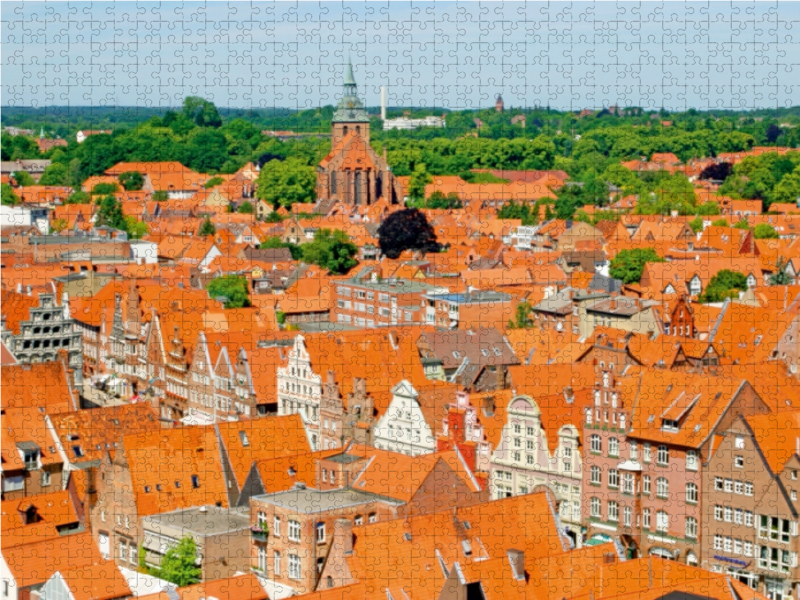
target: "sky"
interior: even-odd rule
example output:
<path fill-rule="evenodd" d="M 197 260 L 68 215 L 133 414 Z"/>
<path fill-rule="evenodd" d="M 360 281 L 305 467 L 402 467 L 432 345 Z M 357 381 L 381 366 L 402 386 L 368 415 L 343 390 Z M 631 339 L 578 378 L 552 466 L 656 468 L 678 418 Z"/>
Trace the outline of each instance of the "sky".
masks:
<path fill-rule="evenodd" d="M 0 5 L 2 52 L 0 99 L 1 106 L 179 106 L 186 95 L 201 95 L 221 107 L 264 107 L 311 108 L 337 102 L 346 59 L 351 56 L 361 98 L 370 106 L 378 106 L 380 85 L 387 86 L 388 106 L 464 109 L 491 106 L 500 93 L 507 107 L 548 106 L 575 110 L 613 105 L 675 110 L 721 108 L 772 108 L 800 105 L 800 2 L 503 2 L 91 2 L 17 2 L 4 0 Z"/>

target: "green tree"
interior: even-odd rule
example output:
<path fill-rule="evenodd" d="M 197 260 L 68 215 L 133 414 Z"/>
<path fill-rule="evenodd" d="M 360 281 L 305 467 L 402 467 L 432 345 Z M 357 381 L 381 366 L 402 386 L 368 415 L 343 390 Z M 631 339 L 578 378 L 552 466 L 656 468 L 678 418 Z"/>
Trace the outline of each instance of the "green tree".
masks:
<path fill-rule="evenodd" d="M 24 171 L 15 171 L 12 175 L 13 178 L 20 187 L 26 187 L 35 185 L 36 183 L 33 178 L 30 174 Z"/>
<path fill-rule="evenodd" d="M 462 204 L 457 193 L 451 192 L 445 195 L 444 193 L 439 190 L 435 190 L 425 202 L 426 207 L 430 209 L 455 209 L 462 208 Z"/>
<path fill-rule="evenodd" d="M 50 228 L 52 232 L 57 234 L 61 233 L 65 229 L 66 229 L 68 225 L 68 221 L 63 218 L 55 218 L 51 223 Z"/>
<path fill-rule="evenodd" d="M 225 275 L 212 280 L 207 287 L 207 292 L 212 299 L 220 297 L 225 297 L 225 308 L 238 308 L 247 307 L 251 305 L 248 294 L 248 284 L 246 278 L 233 275 Z"/>
<path fill-rule="evenodd" d="M 201 568 L 197 564 L 197 547 L 195 541 L 189 535 L 180 540 L 177 545 L 168 549 L 162 560 L 158 575 L 162 578 L 180 587 L 186 586 L 199 582 L 202 574 Z"/>
<path fill-rule="evenodd" d="M 142 189 L 144 184 L 144 179 L 141 173 L 134 171 L 128 171 L 120 174 L 118 178 L 121 184 L 126 191 L 138 191 Z"/>
<path fill-rule="evenodd" d="M 184 99 L 183 108 L 183 115 L 188 119 L 192 121 L 199 127 L 210 127 L 217 128 L 222 125 L 222 120 L 216 107 L 214 104 L 202 98 L 194 96 L 189 96 Z"/>
<path fill-rule="evenodd" d="M 125 222 L 126 230 L 130 239 L 140 239 L 148 233 L 149 229 L 146 223 L 138 220 L 133 216 L 125 216 Z"/>
<path fill-rule="evenodd" d="M 663 258 L 659 256 L 653 248 L 645 248 L 641 249 L 625 249 L 620 251 L 611 261 L 609 273 L 613 278 L 620 280 L 627 284 L 636 283 L 640 282 L 644 267 L 647 263 L 664 262 Z"/>
<path fill-rule="evenodd" d="M 51 163 L 45 170 L 40 179 L 39 185 L 52 186 L 65 186 L 69 184 L 69 173 L 66 165 L 58 163 Z"/>
<path fill-rule="evenodd" d="M 756 225 L 754 229 L 754 237 L 757 239 L 778 239 L 779 235 L 775 228 L 767 223 L 761 223 Z"/>
<path fill-rule="evenodd" d="M 217 186 L 224 183 L 225 179 L 218 176 L 216 176 L 211 178 L 204 184 L 204 188 L 209 189 Z"/>
<path fill-rule="evenodd" d="M 793 281 L 787 269 L 788 263 L 781 255 L 777 262 L 774 273 L 770 276 L 768 281 L 769 285 L 790 285 Z"/>
<path fill-rule="evenodd" d="M 15 193 L 11 185 L 4 183 L 0 187 L 1 194 L 0 195 L 0 204 L 8 206 L 12 206 L 16 205 L 20 203 L 20 199 Z"/>
<path fill-rule="evenodd" d="M 99 208 L 97 213 L 96 224 L 99 226 L 106 226 L 123 231 L 127 231 L 125 219 L 120 202 L 112 195 L 108 195 L 99 200 Z"/>
<path fill-rule="evenodd" d="M 530 313 L 532 308 L 530 304 L 526 301 L 522 301 L 517 306 L 515 312 L 515 318 L 509 321 L 508 325 L 509 329 L 526 329 L 533 326 L 533 322 L 530 317 Z"/>
<path fill-rule="evenodd" d="M 699 216 L 692 220 L 687 224 L 690 226 L 694 233 L 698 233 L 702 231 L 704 222 L 703 218 Z"/>
<path fill-rule="evenodd" d="M 357 264 L 355 257 L 359 249 L 353 244 L 345 233 L 339 230 L 320 229 L 316 233 L 312 242 L 302 245 L 302 257 L 305 262 L 318 265 L 334 274 L 344 274 Z"/>
<path fill-rule="evenodd" d="M 315 187 L 316 183 L 314 168 L 308 166 L 299 159 L 291 158 L 284 161 L 272 160 L 263 165 L 259 175 L 256 194 L 258 198 L 270 204 L 277 209 L 279 206 L 290 207 L 296 203 L 309 203 L 313 201 L 316 195 Z"/>
<path fill-rule="evenodd" d="M 158 191 L 153 192 L 152 196 L 152 200 L 155 201 L 164 201 L 168 200 L 169 196 L 167 191 L 160 190 Z"/>
<path fill-rule="evenodd" d="M 92 194 L 102 195 L 106 195 L 115 193 L 119 191 L 119 186 L 114 183 L 97 183 L 92 190 Z"/>
<path fill-rule="evenodd" d="M 90 204 L 92 200 L 90 194 L 86 192 L 79 191 L 73 193 L 65 200 L 65 204 Z"/>
<path fill-rule="evenodd" d="M 747 230 L 751 229 L 749 223 L 746 218 L 742 218 L 742 219 L 733 225 L 734 228 Z"/>
<path fill-rule="evenodd" d="M 407 192 L 412 203 L 421 203 L 424 199 L 426 186 L 434 180 L 428 172 L 425 165 L 420 163 L 416 165 L 414 170 L 410 177 Z"/>
<path fill-rule="evenodd" d="M 207 216 L 201 225 L 198 232 L 198 236 L 207 236 L 216 234 L 216 229 L 212 222 Z"/>
<path fill-rule="evenodd" d="M 272 236 L 263 241 L 258 248 L 263 249 L 286 248 L 289 249 L 294 260 L 301 260 L 303 257 L 303 251 L 301 246 L 288 242 L 283 242 L 279 236 Z"/>
<path fill-rule="evenodd" d="M 738 291 L 747 291 L 747 281 L 745 276 L 741 273 L 725 269 L 720 271 L 712 278 L 707 287 L 699 297 L 698 300 L 703 303 L 720 302 L 728 298 L 738 298 Z"/>
<path fill-rule="evenodd" d="M 434 231 L 424 214 L 414 207 L 394 212 L 385 219 L 378 229 L 379 245 L 383 254 L 392 260 L 398 258 L 403 251 L 411 249 L 426 252 L 436 252 L 440 248 Z"/>
<path fill-rule="evenodd" d="M 727 219 L 723 218 L 712 221 L 712 226 L 719 227 L 730 227 L 730 225 Z"/>
<path fill-rule="evenodd" d="M 284 217 L 280 214 L 273 210 L 264 218 L 265 221 L 271 223 L 278 223 L 283 221 Z"/>
<path fill-rule="evenodd" d="M 252 214 L 255 212 L 254 207 L 252 203 L 248 201 L 245 201 L 238 207 L 237 212 L 243 214 Z"/>

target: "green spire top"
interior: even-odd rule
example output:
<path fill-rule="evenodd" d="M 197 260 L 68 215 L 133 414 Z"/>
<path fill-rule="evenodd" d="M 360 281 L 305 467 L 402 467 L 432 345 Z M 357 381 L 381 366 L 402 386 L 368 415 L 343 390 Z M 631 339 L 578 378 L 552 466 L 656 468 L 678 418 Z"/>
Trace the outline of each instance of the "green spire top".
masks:
<path fill-rule="evenodd" d="M 348 62 L 345 73 L 345 79 L 343 85 L 348 86 L 350 85 L 355 86 L 356 84 L 354 77 L 352 65 L 352 61 L 350 57 L 348 57 Z"/>

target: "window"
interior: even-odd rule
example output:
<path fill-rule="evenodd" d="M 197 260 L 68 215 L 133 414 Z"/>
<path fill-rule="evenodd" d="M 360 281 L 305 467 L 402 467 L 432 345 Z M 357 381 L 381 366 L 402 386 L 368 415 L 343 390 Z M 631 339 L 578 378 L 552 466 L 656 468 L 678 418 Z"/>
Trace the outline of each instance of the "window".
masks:
<path fill-rule="evenodd" d="M 729 523 L 732 522 L 732 516 L 733 512 L 731 507 L 726 506 L 723 511 L 724 517 L 724 521 Z"/>
<path fill-rule="evenodd" d="M 651 447 L 649 443 L 645 443 L 643 447 L 643 453 L 644 457 L 643 458 L 645 463 L 650 463 L 652 459 L 651 452 Z"/>
<path fill-rule="evenodd" d="M 692 539 L 696 539 L 698 534 L 698 523 L 696 519 L 691 517 L 687 517 L 685 525 L 685 533 L 686 537 Z"/>
<path fill-rule="evenodd" d="M 657 455 L 657 463 L 661 465 L 665 465 L 669 464 L 669 451 L 667 446 L 662 444 L 658 446 Z"/>
<path fill-rule="evenodd" d="M 281 553 L 275 550 L 273 558 L 273 569 L 275 577 L 281 575 Z"/>
<path fill-rule="evenodd" d="M 359 515 L 357 515 L 354 520 L 354 524 L 357 526 L 363 525 L 363 516 Z"/>
<path fill-rule="evenodd" d="M 300 542 L 301 528 L 300 522 L 294 520 L 290 520 L 288 526 L 288 538 L 292 541 Z"/>
<path fill-rule="evenodd" d="M 631 460 L 637 460 L 638 458 L 638 446 L 637 442 L 631 440 L 630 445 L 630 456 Z"/>
<path fill-rule="evenodd" d="M 198 475 L 192 475 L 191 478 L 192 486 L 195 490 L 196 489 L 200 487 L 199 479 Z"/>
<path fill-rule="evenodd" d="M 731 479 L 725 479 L 724 486 L 724 491 L 730 494 L 733 490 L 733 483 Z"/>
<path fill-rule="evenodd" d="M 276 516 L 273 519 L 273 535 L 279 537 L 280 537 L 281 533 L 281 521 L 280 517 Z"/>
<path fill-rule="evenodd" d="M 743 510 L 738 508 L 734 510 L 734 523 L 741 525 L 743 522 Z"/>
<path fill-rule="evenodd" d="M 745 511 L 744 517 L 745 525 L 745 526 L 749 527 L 753 527 L 754 523 L 754 514 L 750 511 Z"/>
<path fill-rule="evenodd" d="M 317 543 L 324 543 L 326 540 L 326 528 L 324 523 L 317 523 L 316 528 L 316 533 Z"/>
<path fill-rule="evenodd" d="M 717 550 L 722 550 L 723 544 L 723 539 L 721 535 L 715 535 L 714 538 L 714 549 Z"/>
<path fill-rule="evenodd" d="M 289 557 L 289 577 L 293 579 L 301 579 L 301 560 L 298 555 L 290 554 Z"/>
<path fill-rule="evenodd" d="M 599 435 L 593 434 L 595 435 L 590 436 L 590 451 L 594 453 L 600 453 L 602 450 L 602 441 Z"/>
<path fill-rule="evenodd" d="M 596 518 L 600 517 L 601 508 L 601 504 L 599 498 L 593 497 L 590 501 L 590 516 Z"/>
<path fill-rule="evenodd" d="M 739 455 L 736 455 L 734 459 L 734 464 L 736 468 L 743 468 L 744 466 L 744 457 Z"/>
<path fill-rule="evenodd" d="M 619 457 L 619 440 L 614 437 L 609 438 L 609 456 L 614 457 Z"/>
<path fill-rule="evenodd" d="M 719 477 L 715 477 L 715 488 L 713 488 L 717 491 L 722 491 L 723 489 L 723 478 Z"/>
<path fill-rule="evenodd" d="M 625 506 L 623 510 L 623 522 L 624 526 L 629 527 L 632 525 L 632 510 L 630 506 Z"/>
<path fill-rule="evenodd" d="M 790 541 L 791 523 L 789 520 L 764 515 L 760 515 L 758 532 L 759 538 L 783 542 L 785 543 Z"/>
<path fill-rule="evenodd" d="M 608 520 L 612 522 L 618 522 L 619 518 L 619 504 L 615 501 L 609 501 L 608 506 Z"/>
<path fill-rule="evenodd" d="M 44 470 L 42 472 L 41 484 L 44 488 L 51 485 L 51 472 Z"/>
<path fill-rule="evenodd" d="M 594 485 L 601 485 L 602 481 L 602 473 L 600 468 L 596 466 L 592 466 L 590 470 L 590 483 Z"/>
<path fill-rule="evenodd" d="M 138 549 L 135 543 L 131 543 L 129 547 L 129 562 L 132 564 L 138 564 Z"/>
<path fill-rule="evenodd" d="M 734 482 L 734 487 L 735 493 L 740 496 L 743 492 L 743 482 L 739 481 Z"/>
<path fill-rule="evenodd" d="M 623 473 L 622 480 L 622 492 L 626 494 L 634 494 L 634 477 L 632 473 L 626 473 Z"/>
<path fill-rule="evenodd" d="M 697 452 L 693 450 L 688 450 L 686 457 L 686 466 L 687 470 L 691 470 L 694 471 L 698 470 L 698 456 Z"/>
<path fill-rule="evenodd" d="M 657 531 L 664 533 L 668 531 L 669 527 L 669 515 L 664 511 L 657 511 L 657 521 L 656 525 Z"/>
<path fill-rule="evenodd" d="M 744 491 L 746 496 L 753 496 L 754 490 L 753 484 L 749 482 L 746 482 L 744 487 Z"/>
<path fill-rule="evenodd" d="M 698 501 L 698 489 L 696 484 L 692 483 L 688 483 L 686 486 L 686 502 L 696 504 Z"/>
<path fill-rule="evenodd" d="M 119 552 L 119 556 L 120 560 L 126 561 L 128 556 L 127 545 L 126 541 L 121 539 L 120 541 Z"/>
<path fill-rule="evenodd" d="M 648 475 L 644 475 L 642 480 L 643 482 L 643 493 L 648 496 L 650 495 L 651 491 L 651 477 Z"/>
<path fill-rule="evenodd" d="M 368 522 L 371 523 L 376 523 L 377 521 L 377 514 L 373 512 L 368 515 Z"/>
<path fill-rule="evenodd" d="M 619 472 L 615 469 L 610 469 L 608 476 L 608 486 L 611 488 L 619 488 Z"/>
<path fill-rule="evenodd" d="M 651 526 L 651 512 L 649 508 L 645 508 L 643 511 L 643 528 L 649 530 Z"/>
<path fill-rule="evenodd" d="M 714 517 L 716 521 L 722 521 L 723 517 L 723 508 L 720 506 L 715 506 L 714 509 Z"/>
<path fill-rule="evenodd" d="M 665 499 L 668 497 L 668 482 L 666 478 L 661 477 L 656 480 L 656 495 L 658 498 Z"/>

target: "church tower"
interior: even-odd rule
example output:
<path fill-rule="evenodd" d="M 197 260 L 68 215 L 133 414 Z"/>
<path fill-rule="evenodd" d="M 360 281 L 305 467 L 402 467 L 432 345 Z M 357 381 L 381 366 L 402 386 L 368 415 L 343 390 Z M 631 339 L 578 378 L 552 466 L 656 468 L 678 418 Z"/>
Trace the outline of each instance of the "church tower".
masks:
<path fill-rule="evenodd" d="M 395 204 L 401 201 L 402 188 L 394 177 L 385 159 L 377 154 L 369 144 L 369 116 L 357 93 L 357 87 L 353 73 L 352 62 L 348 60 L 343 85 L 342 97 L 338 103 L 332 119 L 332 130 L 331 151 L 317 166 L 317 211 L 325 215 L 336 202 L 351 206 L 372 205 L 382 200 L 387 204 Z"/>
<path fill-rule="evenodd" d="M 354 78 L 352 62 L 348 59 L 343 86 L 343 93 L 333 117 L 333 145 L 341 140 L 351 131 L 358 133 L 365 142 L 369 143 L 369 117 L 363 103 L 357 95 L 357 85 Z"/>

